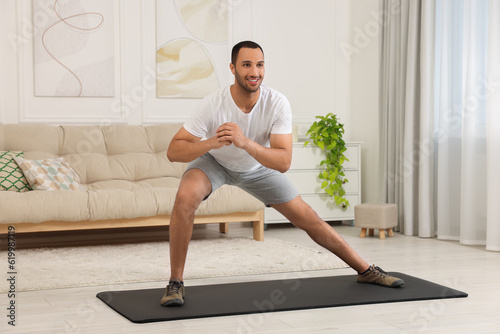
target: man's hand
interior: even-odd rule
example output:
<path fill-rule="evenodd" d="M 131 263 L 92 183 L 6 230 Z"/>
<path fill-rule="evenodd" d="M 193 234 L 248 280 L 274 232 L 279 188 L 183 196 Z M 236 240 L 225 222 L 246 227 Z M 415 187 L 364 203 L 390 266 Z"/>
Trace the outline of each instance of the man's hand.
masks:
<path fill-rule="evenodd" d="M 210 143 L 210 148 L 213 149 L 218 149 L 224 146 L 228 146 L 232 144 L 232 142 L 228 140 L 220 139 L 219 139 L 217 135 L 213 137 L 212 137 L 206 141 Z"/>
<path fill-rule="evenodd" d="M 232 122 L 222 124 L 216 131 L 216 135 L 210 139 L 214 139 L 220 143 L 227 143 L 224 145 L 229 145 L 233 144 L 237 147 L 246 151 L 262 165 L 269 168 L 284 172 L 288 170 L 291 164 L 292 146 L 292 134 L 270 134 L 270 147 L 265 147 L 247 138 L 243 133 L 238 125 Z"/>
<path fill-rule="evenodd" d="M 206 140 L 201 140 L 201 137 L 197 137 L 188 132 L 183 126 L 176 134 L 170 142 L 167 154 L 168 159 L 173 162 L 190 162 L 213 149 L 217 149 L 227 145 L 231 145 L 231 141 L 218 140 L 216 136 L 214 136 Z"/>
<path fill-rule="evenodd" d="M 238 148 L 244 149 L 248 142 L 248 140 L 243 134 L 239 126 L 232 122 L 228 122 L 230 123 L 225 123 L 220 126 L 216 131 L 216 137 L 219 142 L 230 142 L 226 145 L 234 144 Z"/>

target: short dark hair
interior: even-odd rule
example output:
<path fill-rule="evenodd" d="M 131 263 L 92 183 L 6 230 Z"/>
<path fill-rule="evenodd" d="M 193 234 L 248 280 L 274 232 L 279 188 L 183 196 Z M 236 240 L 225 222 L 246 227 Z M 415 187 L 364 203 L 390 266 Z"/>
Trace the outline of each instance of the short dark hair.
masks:
<path fill-rule="evenodd" d="M 260 45 L 252 41 L 241 41 L 234 46 L 232 50 L 231 57 L 231 63 L 236 66 L 236 62 L 240 49 L 243 48 L 260 49 L 264 55 L 263 50 Z"/>

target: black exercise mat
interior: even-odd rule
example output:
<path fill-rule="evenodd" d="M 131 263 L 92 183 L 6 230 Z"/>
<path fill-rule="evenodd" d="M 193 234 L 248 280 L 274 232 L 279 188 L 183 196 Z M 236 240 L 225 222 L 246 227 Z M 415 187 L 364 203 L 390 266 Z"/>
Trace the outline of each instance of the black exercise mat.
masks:
<path fill-rule="evenodd" d="M 391 273 L 391 275 L 404 279 L 405 284 L 398 288 L 387 288 L 370 284 L 360 284 L 356 282 L 356 275 L 308 278 L 209 285 L 186 287 L 185 305 L 181 307 L 164 307 L 159 304 L 165 288 L 123 291 L 110 291 L 97 293 L 97 297 L 121 315 L 133 322 L 140 323 L 220 316 L 256 313 L 261 312 L 282 311 L 367 304 L 449 298 L 468 297 L 466 293 L 401 273 Z"/>

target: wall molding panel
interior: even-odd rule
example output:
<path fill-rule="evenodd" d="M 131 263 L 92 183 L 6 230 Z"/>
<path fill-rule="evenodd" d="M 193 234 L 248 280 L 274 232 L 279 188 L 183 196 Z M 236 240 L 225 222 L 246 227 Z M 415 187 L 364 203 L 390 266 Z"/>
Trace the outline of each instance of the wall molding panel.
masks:
<path fill-rule="evenodd" d="M 112 22 L 114 34 L 114 70 L 115 80 L 113 97 L 35 97 L 34 81 L 35 77 L 34 67 L 33 24 L 33 0 L 21 0 L 14 2 L 2 2 L 0 16 L 10 31 L 14 31 L 24 41 L 17 45 L 16 53 L 6 49 L 3 73 L 7 76 L 0 87 L 6 98 L 0 109 L 0 122 L 68 124 L 105 124 L 110 123 L 149 124 L 171 122 L 183 122 L 195 111 L 201 99 L 197 98 L 158 98 L 156 88 L 157 16 L 157 0 L 104 0 L 112 3 L 114 14 Z M 291 103 L 295 122 L 301 129 L 314 121 L 315 116 L 333 112 L 338 114 L 343 122 L 349 124 L 349 84 L 350 69 L 346 67 L 338 53 L 338 42 L 349 37 L 348 7 L 339 0 L 328 0 L 312 3 L 300 0 L 276 0 L 272 2 L 261 0 L 226 0 L 228 30 L 227 59 L 218 65 L 220 87 L 230 84 L 235 80 L 229 69 L 231 46 L 242 40 L 253 39 L 264 47 L 266 59 L 266 77 L 263 83 L 287 95 Z M 74 2 L 83 8 L 85 0 L 61 0 L 61 4 Z M 205 42 L 206 49 L 214 50 L 218 43 Z M 188 0 L 170 0 L 175 4 L 184 3 Z M 43 22 L 43 13 L 37 16 L 38 21 Z M 58 20 L 54 15 L 50 20 Z M 49 3 L 53 0 L 40 0 Z M 199 37 L 192 35 L 193 40 Z"/>
<path fill-rule="evenodd" d="M 42 10 L 35 18 L 31 0 L 18 1 L 17 20 L 18 24 L 17 34 L 21 36 L 26 34 L 25 22 L 32 22 L 30 42 L 21 44 L 17 54 L 19 84 L 18 89 L 18 122 L 23 123 L 36 123 L 40 122 L 51 123 L 121 123 L 126 121 L 121 106 L 121 92 L 123 84 L 122 77 L 122 30 L 123 14 L 119 0 L 108 0 L 113 2 L 113 17 L 112 24 L 114 51 L 114 92 L 112 97 L 51 97 L 47 96 L 41 97 L 35 96 L 34 83 L 34 56 L 33 29 L 35 24 L 50 24 L 55 20 Z"/>
<path fill-rule="evenodd" d="M 146 124 L 153 123 L 178 122 L 183 122 L 195 111 L 202 98 L 158 98 L 156 88 L 152 89 L 149 86 L 144 89 L 146 95 L 142 101 L 142 123 Z M 172 29 L 177 29 L 180 39 L 184 38 L 191 39 L 204 46 L 211 57 L 218 55 L 218 59 L 213 58 L 220 87 L 224 87 L 230 83 L 232 79 L 232 75 L 229 69 L 230 55 L 230 48 L 233 44 L 234 28 L 232 24 L 234 15 L 233 2 L 241 0 L 220 0 L 221 8 L 227 12 L 228 32 L 228 38 L 227 42 L 214 43 L 205 41 L 198 38 L 199 36 L 193 35 L 187 27 L 173 25 Z M 163 7 L 158 9 L 158 1 L 143 1 L 141 13 L 142 31 L 142 63 L 141 65 L 143 78 L 150 78 L 153 72 L 156 74 L 157 68 L 156 52 L 159 45 L 169 41 L 167 40 L 158 41 L 158 30 L 165 26 L 157 22 L 159 13 L 161 15 Z M 165 18 L 171 21 L 175 21 L 180 20 L 180 8 L 178 13 L 171 13 Z M 222 56 L 220 50 L 224 50 Z"/>

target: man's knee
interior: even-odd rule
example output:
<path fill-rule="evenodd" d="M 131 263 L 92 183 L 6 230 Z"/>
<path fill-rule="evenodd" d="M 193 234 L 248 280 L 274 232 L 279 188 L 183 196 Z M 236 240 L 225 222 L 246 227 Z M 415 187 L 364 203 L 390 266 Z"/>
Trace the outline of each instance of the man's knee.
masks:
<path fill-rule="evenodd" d="M 211 184 L 207 176 L 200 170 L 192 169 L 185 173 L 182 179 L 176 196 L 175 205 L 186 206 L 195 210 L 201 203 L 211 192 Z"/>
<path fill-rule="evenodd" d="M 185 210 L 194 212 L 198 207 L 204 199 L 207 196 L 191 189 L 184 189 L 180 188 L 177 193 L 174 205 L 174 208 L 178 207 L 183 209 L 181 210 Z"/>

